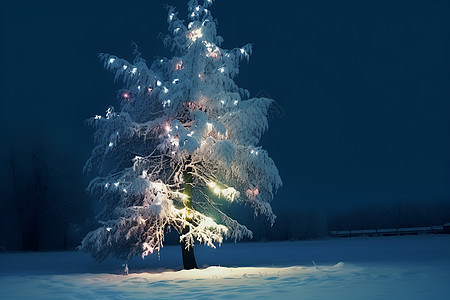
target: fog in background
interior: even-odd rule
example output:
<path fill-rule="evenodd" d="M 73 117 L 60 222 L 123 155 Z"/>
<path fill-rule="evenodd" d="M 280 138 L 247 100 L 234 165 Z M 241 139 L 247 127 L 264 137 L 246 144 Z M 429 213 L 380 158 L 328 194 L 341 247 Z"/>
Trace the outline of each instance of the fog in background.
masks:
<path fill-rule="evenodd" d="M 251 96 L 266 95 L 278 101 L 272 113 L 268 132 L 263 136 L 261 143 L 277 165 L 284 184 L 272 203 L 277 220 L 273 228 L 260 218 L 238 209 L 234 214 L 254 231 L 256 240 L 323 238 L 332 229 L 358 229 L 439 225 L 450 221 L 450 39 L 450 1 L 257 1 L 217 0 L 210 9 L 219 22 L 218 33 L 225 38 L 222 48 L 235 48 L 251 42 L 254 50 L 249 64 L 243 60 L 237 84 L 250 91 Z M 94 228 L 92 199 L 84 191 L 90 178 L 81 171 L 93 147 L 92 130 L 84 121 L 90 117 L 104 113 L 109 105 L 119 107 L 116 92 L 121 86 L 113 83 L 113 74 L 104 70 L 96 55 L 102 51 L 128 59 L 132 58 L 131 42 L 135 42 L 149 64 L 157 56 L 172 57 L 157 35 L 167 29 L 165 3 L 177 6 L 181 16 L 186 16 L 186 1 L 113 1 L 0 0 L 0 85 L 0 179 L 3 187 L 0 196 L 0 245 L 2 250 L 41 250 L 74 248 L 87 231 Z"/>

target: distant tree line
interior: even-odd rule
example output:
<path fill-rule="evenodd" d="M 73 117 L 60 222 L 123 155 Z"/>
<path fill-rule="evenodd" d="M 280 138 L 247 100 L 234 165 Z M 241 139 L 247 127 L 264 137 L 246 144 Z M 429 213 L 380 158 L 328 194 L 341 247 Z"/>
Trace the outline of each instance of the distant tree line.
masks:
<path fill-rule="evenodd" d="M 35 142 L 25 148 L 11 144 L 9 156 L 4 164 L 7 176 L 4 180 L 6 184 L 0 205 L 0 249 L 10 251 L 29 251 L 71 249 L 78 245 L 89 224 L 90 210 L 87 197 L 84 191 L 81 169 L 74 167 L 72 161 L 59 152 L 55 148 L 40 142 Z"/>

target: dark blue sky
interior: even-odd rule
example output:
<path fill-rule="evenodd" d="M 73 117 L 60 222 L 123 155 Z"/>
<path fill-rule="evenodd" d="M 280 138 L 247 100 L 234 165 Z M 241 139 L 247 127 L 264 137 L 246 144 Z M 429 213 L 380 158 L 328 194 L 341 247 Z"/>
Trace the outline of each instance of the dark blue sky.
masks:
<path fill-rule="evenodd" d="M 253 42 L 253 54 L 248 65 L 244 61 L 237 82 L 254 96 L 263 90 L 278 102 L 284 113 L 272 121 L 262 143 L 278 166 L 285 185 L 275 198 L 274 206 L 276 214 L 284 206 L 300 209 L 345 209 L 383 201 L 433 201 L 437 199 L 450 199 L 450 1 L 257 1 L 217 0 L 211 9 L 219 24 L 218 30 L 225 40 L 223 47 L 232 48 Z M 76 173 L 80 171 L 92 148 L 91 129 L 84 124 L 85 119 L 104 112 L 110 104 L 117 106 L 116 91 L 121 86 L 113 84 L 113 75 L 103 69 L 96 53 L 105 52 L 131 59 L 131 41 L 136 42 L 147 61 L 151 62 L 156 55 L 169 56 L 157 34 L 166 31 L 166 12 L 162 3 L 176 4 L 183 13 L 186 9 L 185 1 L 50 1 L 0 0 L 1 108 L 0 112 L 2 177 L 8 181 L 8 156 L 12 143 L 15 149 L 27 148 L 37 139 L 64 153 Z"/>

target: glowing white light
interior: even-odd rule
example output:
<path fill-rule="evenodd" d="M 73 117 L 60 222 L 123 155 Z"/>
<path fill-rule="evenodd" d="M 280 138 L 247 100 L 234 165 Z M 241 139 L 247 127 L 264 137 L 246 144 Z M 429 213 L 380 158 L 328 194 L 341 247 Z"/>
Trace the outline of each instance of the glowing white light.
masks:
<path fill-rule="evenodd" d="M 113 143 L 111 141 L 109 144 L 109 147 L 113 147 Z"/>
<path fill-rule="evenodd" d="M 172 13 L 169 15 L 169 20 L 172 21 L 175 15 L 176 14 Z"/>
<path fill-rule="evenodd" d="M 197 6 L 196 9 L 197 13 L 200 9 L 200 6 Z"/>
<path fill-rule="evenodd" d="M 119 182 L 117 182 L 113 184 L 115 185 L 113 186 L 118 187 L 119 186 Z"/>
<path fill-rule="evenodd" d="M 152 88 L 150 86 L 148 89 L 149 94 L 150 93 L 152 92 Z"/>
<path fill-rule="evenodd" d="M 123 190 L 124 193 L 127 193 L 127 189 L 125 187 Z"/>
<path fill-rule="evenodd" d="M 221 100 L 221 103 L 224 104 L 226 102 L 223 100 Z"/>
<path fill-rule="evenodd" d="M 114 62 L 115 60 L 115 58 L 110 58 L 109 61 L 110 64 Z"/>
<path fill-rule="evenodd" d="M 174 31 L 174 33 L 178 33 L 178 32 L 180 29 L 181 28 L 176 28 Z"/>
<path fill-rule="evenodd" d="M 123 69 L 126 70 L 127 68 L 126 64 L 125 66 L 124 64 Z"/>
<path fill-rule="evenodd" d="M 191 17 L 194 17 L 195 16 L 195 12 L 192 12 L 191 15 Z"/>
<path fill-rule="evenodd" d="M 179 141 L 178 138 L 172 137 L 171 140 L 171 144 L 176 147 L 180 146 L 179 145 Z"/>
<path fill-rule="evenodd" d="M 256 151 L 253 150 L 251 150 L 251 154 L 252 154 Z"/>
<path fill-rule="evenodd" d="M 109 183 L 107 183 L 103 186 L 106 188 L 110 187 L 109 186 Z"/>
<path fill-rule="evenodd" d="M 141 88 L 139 85 L 138 87 L 137 87 L 139 91 Z"/>
<path fill-rule="evenodd" d="M 216 187 L 216 183 L 212 181 L 206 184 L 211 188 L 215 188 Z"/>
<path fill-rule="evenodd" d="M 106 229 L 109 233 L 110 232 L 112 228 L 110 227 L 106 227 Z"/>
<path fill-rule="evenodd" d="M 170 106 L 171 101 L 169 98 L 167 101 L 168 106 L 169 104 Z"/>
<path fill-rule="evenodd" d="M 240 196 L 240 193 L 235 189 L 231 187 L 224 189 L 221 191 L 222 195 L 226 197 L 229 201 L 233 202 L 235 199 L 235 198 Z"/>
<path fill-rule="evenodd" d="M 137 70 L 137 69 L 135 66 L 131 71 L 132 74 L 135 74 Z"/>
<path fill-rule="evenodd" d="M 198 29 L 191 30 L 187 35 L 187 37 L 193 41 L 194 42 L 199 38 L 203 37 L 203 34 L 201 28 L 196 28 Z"/>
<path fill-rule="evenodd" d="M 194 131 L 191 132 L 187 134 L 189 137 L 192 137 L 194 133 Z"/>
<path fill-rule="evenodd" d="M 224 67 L 222 67 L 218 69 L 222 74 L 225 70 Z"/>
<path fill-rule="evenodd" d="M 256 151 L 255 154 L 258 155 L 258 151 Z"/>
<path fill-rule="evenodd" d="M 161 59 L 160 62 L 163 63 L 164 61 L 165 60 Z"/>
<path fill-rule="evenodd" d="M 161 86 L 162 84 L 162 82 L 158 80 L 157 82 L 157 86 Z"/>
<path fill-rule="evenodd" d="M 245 51 L 242 47 L 240 50 L 241 54 L 244 54 L 245 52 Z"/>
<path fill-rule="evenodd" d="M 164 93 L 168 93 L 169 90 L 165 87 L 163 89 Z"/>
<path fill-rule="evenodd" d="M 207 133 L 210 133 L 211 132 L 213 128 L 212 124 L 208 122 L 207 125 Z"/>
<path fill-rule="evenodd" d="M 97 119 L 101 119 L 102 117 L 100 115 L 96 115 L 95 117 L 96 121 Z"/>
<path fill-rule="evenodd" d="M 177 84 L 179 81 L 179 79 L 175 79 L 171 82 L 174 84 Z"/>
<path fill-rule="evenodd" d="M 214 189 L 214 193 L 216 194 L 220 194 L 221 189 L 219 187 L 215 187 Z"/>
<path fill-rule="evenodd" d="M 239 104 L 238 103 L 238 100 L 236 100 L 232 103 L 235 105 Z"/>

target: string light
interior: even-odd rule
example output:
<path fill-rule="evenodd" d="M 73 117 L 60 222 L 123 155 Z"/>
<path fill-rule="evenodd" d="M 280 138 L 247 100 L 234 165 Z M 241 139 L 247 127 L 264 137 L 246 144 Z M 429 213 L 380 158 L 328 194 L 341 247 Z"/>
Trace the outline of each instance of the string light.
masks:
<path fill-rule="evenodd" d="M 177 62 L 175 66 L 175 70 L 179 70 L 183 69 L 183 63 L 184 62 L 181 61 Z"/>
<path fill-rule="evenodd" d="M 194 42 L 198 39 L 203 37 L 203 34 L 201 28 L 197 28 L 197 29 L 192 30 L 187 34 L 187 38 L 193 41 Z"/>
<path fill-rule="evenodd" d="M 110 58 L 109 61 L 110 65 L 111 64 L 115 61 L 115 58 Z"/>

